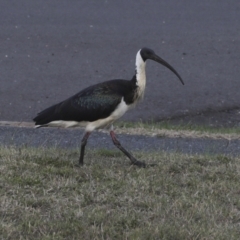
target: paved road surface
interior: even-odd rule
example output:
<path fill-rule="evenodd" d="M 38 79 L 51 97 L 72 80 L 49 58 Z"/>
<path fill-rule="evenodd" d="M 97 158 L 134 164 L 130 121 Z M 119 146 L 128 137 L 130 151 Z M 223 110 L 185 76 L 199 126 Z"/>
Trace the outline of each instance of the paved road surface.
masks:
<path fill-rule="evenodd" d="M 161 151 L 194 154 L 221 154 L 231 156 L 240 156 L 240 139 L 232 140 L 220 139 L 216 140 L 212 139 L 174 138 L 164 137 L 164 138 L 144 136 L 119 134 L 118 138 L 127 149 L 131 151 Z M 37 146 L 48 147 L 75 148 L 79 148 L 83 132 L 82 130 L 45 128 L 37 129 L 29 128 L 7 127 L 0 126 L 0 145 L 31 146 L 35 147 Z M 107 149 L 117 149 L 113 144 L 108 133 L 94 132 L 89 138 L 88 143 L 86 148 L 86 152 L 92 149 L 106 148 Z"/>
<path fill-rule="evenodd" d="M 144 120 L 155 119 L 207 112 L 229 109 L 234 109 L 234 119 L 238 119 L 240 96 L 239 92 L 240 86 L 240 1 L 236 0 L 201 1 L 193 0 L 179 1 L 175 0 L 123 1 L 104 0 L 100 1 L 89 1 L 85 0 L 77 1 L 54 0 L 50 1 L 11 0 L 9 1 L 0 1 L 0 67 L 1 71 L 0 80 L 0 120 L 30 121 L 35 114 L 52 104 L 65 99 L 88 85 L 115 78 L 121 78 L 130 79 L 134 73 L 134 64 L 136 51 L 143 46 L 149 47 L 175 67 L 181 75 L 187 85 L 182 86 L 174 74 L 157 64 L 149 61 L 147 65 L 147 88 L 144 101 L 134 110 L 125 115 L 125 120 Z M 227 112 L 223 117 L 228 119 Z"/>

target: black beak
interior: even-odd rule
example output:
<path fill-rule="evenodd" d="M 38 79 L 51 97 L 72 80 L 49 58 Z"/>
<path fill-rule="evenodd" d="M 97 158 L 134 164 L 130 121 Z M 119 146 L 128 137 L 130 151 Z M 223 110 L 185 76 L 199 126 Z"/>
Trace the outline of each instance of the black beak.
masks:
<path fill-rule="evenodd" d="M 155 61 L 161 64 L 169 69 L 174 73 L 175 73 L 183 85 L 184 85 L 184 83 L 181 77 L 178 73 L 171 65 L 161 58 L 155 54 L 151 56 L 150 59 Z"/>

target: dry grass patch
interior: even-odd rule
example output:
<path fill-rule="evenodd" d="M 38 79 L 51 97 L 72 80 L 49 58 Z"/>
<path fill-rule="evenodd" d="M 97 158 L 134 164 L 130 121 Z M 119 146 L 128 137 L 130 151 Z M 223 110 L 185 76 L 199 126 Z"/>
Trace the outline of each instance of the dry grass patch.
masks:
<path fill-rule="evenodd" d="M 142 135 L 151 136 L 164 137 L 177 138 L 181 137 L 182 138 L 200 138 L 221 139 L 234 140 L 240 139 L 240 131 L 239 127 L 233 127 L 229 128 L 223 127 L 215 127 L 187 124 L 178 124 L 174 125 L 164 121 L 160 122 L 156 122 L 144 123 L 138 122 L 134 123 L 128 122 L 116 122 L 116 129 L 117 133 Z"/>
<path fill-rule="evenodd" d="M 157 164 L 157 166 L 141 169 L 129 165 L 129 161 L 117 151 L 96 150 L 88 153 L 86 157 L 86 165 L 80 168 L 74 166 L 78 157 L 78 150 L 47 149 L 0 147 L 0 201 L 1 205 L 0 232 L 1 239 L 159 239 L 239 239 L 240 233 L 240 159 L 223 156 L 193 156 L 160 152 L 148 153 L 144 152 L 133 153 L 141 160 Z"/>

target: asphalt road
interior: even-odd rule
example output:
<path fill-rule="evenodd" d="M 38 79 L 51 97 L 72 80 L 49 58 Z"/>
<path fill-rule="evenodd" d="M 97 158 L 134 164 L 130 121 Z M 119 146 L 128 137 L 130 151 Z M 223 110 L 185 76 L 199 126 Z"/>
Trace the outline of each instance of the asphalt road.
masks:
<path fill-rule="evenodd" d="M 2 1 L 0 3 L 0 67 L 1 71 L 0 80 L 0 120 L 21 121 L 30 121 L 38 112 L 51 105 L 67 98 L 82 89 L 92 84 L 115 78 L 131 79 L 135 69 L 134 65 L 136 52 L 144 46 L 154 49 L 156 53 L 175 67 L 185 81 L 185 86 L 182 86 L 174 74 L 156 63 L 149 61 L 147 65 L 147 87 L 144 100 L 137 108 L 126 114 L 124 120 L 157 120 L 169 117 L 186 116 L 204 112 L 217 112 L 221 110 L 237 110 L 234 119 L 239 119 L 240 87 L 240 23 L 240 0 L 231 0 L 199 1 L 195 0 L 177 1 L 178 0 L 120 1 L 88 1 L 42 0 L 38 1 L 24 0 L 20 1 L 16 0 Z M 228 118 L 228 114 L 223 115 Z"/>
<path fill-rule="evenodd" d="M 130 151 L 160 151 L 191 154 L 207 154 L 209 155 L 214 154 L 230 156 L 240 156 L 240 140 L 238 139 L 229 141 L 225 139 L 181 138 L 157 137 L 152 137 L 140 135 L 133 135 L 119 134 L 117 137 L 124 147 Z M 46 128 L 36 129 L 30 128 L 8 127 L 0 126 L 0 145 L 8 145 L 34 147 L 46 147 L 69 148 L 80 148 L 80 144 L 83 134 L 83 130 L 75 129 L 62 129 Z M 86 153 L 92 149 L 103 149 L 101 148 L 118 150 L 113 144 L 109 134 L 100 132 L 93 132 L 89 138 L 86 149 Z"/>

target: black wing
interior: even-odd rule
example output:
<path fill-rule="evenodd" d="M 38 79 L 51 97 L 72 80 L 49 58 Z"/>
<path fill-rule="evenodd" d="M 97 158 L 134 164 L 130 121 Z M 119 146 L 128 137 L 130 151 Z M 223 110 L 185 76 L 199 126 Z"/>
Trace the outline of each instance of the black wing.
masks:
<path fill-rule="evenodd" d="M 127 97 L 129 100 L 129 97 L 133 91 L 133 86 L 131 81 L 123 80 L 113 80 L 94 85 L 87 88 L 81 91 L 75 95 L 64 101 L 50 107 L 41 112 L 33 119 L 36 125 L 43 125 L 55 120 L 76 121 L 94 121 L 100 119 L 106 118 L 115 110 L 117 106 L 121 101 L 121 99 Z"/>

